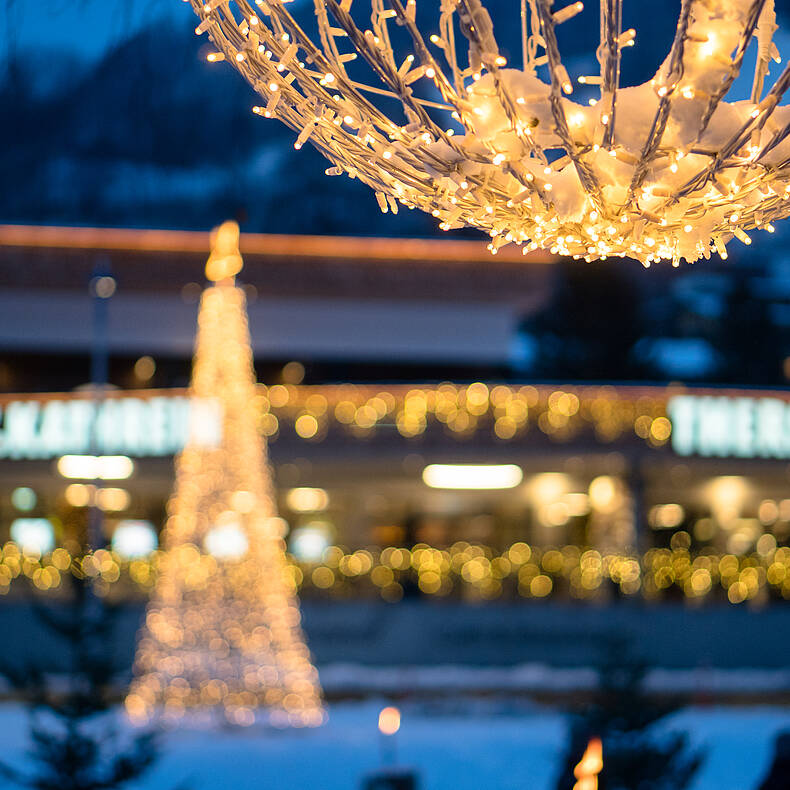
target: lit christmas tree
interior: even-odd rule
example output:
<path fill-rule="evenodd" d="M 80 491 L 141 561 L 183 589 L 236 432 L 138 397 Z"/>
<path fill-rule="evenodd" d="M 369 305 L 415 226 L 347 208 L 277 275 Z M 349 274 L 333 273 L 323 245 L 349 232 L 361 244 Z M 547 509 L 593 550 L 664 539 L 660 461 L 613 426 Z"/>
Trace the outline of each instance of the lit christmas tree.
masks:
<path fill-rule="evenodd" d="M 243 263 L 238 249 L 239 227 L 229 221 L 215 231 L 206 273 L 215 284 L 205 290 L 200 307 L 191 392 L 193 399 L 190 441 L 176 463 L 176 485 L 163 535 L 164 552 L 158 583 L 149 607 L 137 651 L 134 680 L 125 703 L 131 719 L 142 722 L 160 714 L 165 720 L 190 719 L 211 720 L 219 714 L 234 724 L 246 725 L 262 719 L 276 726 L 309 726 L 321 724 L 325 717 L 317 675 L 303 637 L 294 581 L 286 560 L 282 521 L 278 516 L 266 446 L 258 430 L 255 384 L 244 293 L 233 281 Z"/>

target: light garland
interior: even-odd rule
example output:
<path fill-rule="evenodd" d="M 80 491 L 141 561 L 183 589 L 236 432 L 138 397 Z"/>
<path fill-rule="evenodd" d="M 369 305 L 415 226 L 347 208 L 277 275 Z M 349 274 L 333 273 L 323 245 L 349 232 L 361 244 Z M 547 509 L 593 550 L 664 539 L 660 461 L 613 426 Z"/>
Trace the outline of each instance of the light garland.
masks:
<path fill-rule="evenodd" d="M 740 555 L 703 550 L 691 552 L 686 548 L 652 548 L 641 554 L 601 551 L 574 545 L 539 547 L 519 541 L 502 550 L 490 546 L 458 542 L 446 549 L 420 544 L 412 546 L 352 550 L 338 546 L 328 546 L 321 563 L 291 562 L 286 570 L 304 597 L 366 600 L 375 596 L 394 603 L 402 598 L 405 587 L 417 587 L 425 596 L 471 600 L 570 598 L 597 601 L 614 593 L 654 600 L 679 594 L 692 600 L 725 599 L 733 604 L 790 599 L 790 546 L 776 546 L 769 533 L 763 533 L 761 551 Z M 34 556 L 9 540 L 0 553 L 0 595 L 5 595 L 26 579 L 39 591 L 58 595 L 68 574 L 93 578 L 96 591 L 114 601 L 127 600 L 152 591 L 167 565 L 166 554 L 158 551 L 146 558 L 124 560 L 115 552 L 102 549 L 78 559 L 61 547 L 44 556 Z"/>
<path fill-rule="evenodd" d="M 777 28 L 773 0 L 684 0 L 671 50 L 653 80 L 640 86 L 619 88 L 620 53 L 635 42 L 635 31 L 621 31 L 621 0 L 600 0 L 600 75 L 578 77 L 579 82 L 600 85 L 601 97 L 586 107 L 567 98 L 574 86 L 560 58 L 555 28 L 583 10 L 579 1 L 552 12 L 552 0 L 521 0 L 522 69 L 510 68 L 497 46 L 492 21 L 480 0 L 442 0 L 437 29 L 425 34 L 416 22 L 416 0 L 371 0 L 370 9 L 352 13 L 352 0 L 314 0 L 314 20 L 320 44 L 313 41 L 281 0 L 188 0 L 201 20 L 195 32 L 207 33 L 218 48 L 207 59 L 230 61 L 266 101 L 253 110 L 264 117 L 277 117 L 297 132 L 296 149 L 309 141 L 333 163 L 327 175 L 348 174 L 373 188 L 382 211 L 397 213 L 399 204 L 433 213 L 444 230 L 472 225 L 489 234 L 492 253 L 508 242 L 589 260 L 630 256 L 648 266 L 655 261 L 725 257 L 729 239 L 750 243 L 748 229 L 773 230 L 772 222 L 790 214 L 790 107 L 777 106 L 790 83 L 788 66 L 765 95 L 763 88 L 771 59 L 780 60 L 771 38 Z M 723 102 L 739 71 L 747 46 L 756 34 L 758 53 L 750 101 Z M 400 111 L 391 117 L 382 108 L 394 97 Z M 549 83 L 536 76 L 542 65 L 547 66 Z M 408 35 L 389 30 L 392 22 Z"/>
<path fill-rule="evenodd" d="M 136 655 L 136 676 L 125 703 L 132 720 L 146 720 L 160 713 L 170 721 L 188 714 L 210 720 L 217 711 L 234 724 L 247 725 L 263 717 L 276 726 L 321 724 L 324 717 L 317 677 L 302 635 L 294 582 L 288 566 L 265 445 L 256 429 L 255 384 L 243 290 L 234 285 L 233 277 L 241 268 L 237 225 L 228 222 L 216 232 L 206 274 L 217 283 L 204 292 L 199 313 L 192 392 L 195 397 L 219 403 L 222 413 L 222 436 L 218 443 L 194 437 L 178 458 L 176 487 L 164 532 L 158 579 Z"/>
<path fill-rule="evenodd" d="M 337 431 L 361 439 L 374 438 L 377 434 L 397 432 L 403 438 L 418 440 L 424 434 L 439 430 L 460 440 L 487 434 L 502 442 L 522 442 L 534 428 L 556 442 L 569 442 L 592 430 L 597 441 L 607 444 L 636 437 L 655 449 L 667 445 L 673 428 L 667 414 L 667 391 L 653 388 L 616 388 L 604 385 L 561 388 L 544 386 L 473 383 L 466 385 L 447 382 L 437 385 L 380 387 L 368 385 L 322 385 L 318 386 L 258 385 L 259 428 L 271 441 L 294 434 L 306 442 L 322 442 Z"/>

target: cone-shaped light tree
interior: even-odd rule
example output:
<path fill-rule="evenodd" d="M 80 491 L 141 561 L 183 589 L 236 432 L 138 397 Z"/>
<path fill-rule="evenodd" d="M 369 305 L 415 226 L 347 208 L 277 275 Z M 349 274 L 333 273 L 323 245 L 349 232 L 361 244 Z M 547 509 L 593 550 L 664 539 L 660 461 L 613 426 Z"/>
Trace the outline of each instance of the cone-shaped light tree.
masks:
<path fill-rule="evenodd" d="M 164 551 L 157 584 L 138 643 L 134 678 L 125 705 L 133 721 L 161 716 L 166 720 L 224 718 L 242 726 L 262 719 L 278 726 L 307 726 L 321 724 L 325 716 L 317 677 L 302 633 L 293 577 L 289 570 L 265 444 L 256 425 L 255 383 L 244 293 L 233 280 L 243 264 L 238 247 L 239 232 L 236 223 L 225 223 L 212 235 L 212 251 L 205 271 L 214 284 L 205 290 L 200 306 L 191 391 L 193 403 L 189 442 L 177 460 L 175 490 L 163 536 Z"/>

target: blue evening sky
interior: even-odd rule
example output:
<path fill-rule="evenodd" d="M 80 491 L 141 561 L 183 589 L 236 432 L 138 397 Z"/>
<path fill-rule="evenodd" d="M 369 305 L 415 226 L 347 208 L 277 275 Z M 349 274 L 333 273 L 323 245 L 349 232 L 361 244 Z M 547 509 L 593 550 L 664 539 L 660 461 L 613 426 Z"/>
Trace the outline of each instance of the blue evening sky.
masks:
<path fill-rule="evenodd" d="M 189 29 L 195 18 L 189 3 L 179 0 L 0 0 L 0 58 L 6 57 L 11 50 L 19 53 L 32 52 L 39 48 L 52 49 L 67 49 L 73 54 L 89 60 L 101 55 L 110 47 L 155 20 Z M 748 98 L 756 49 L 754 42 L 745 60 L 744 69 L 730 96 L 730 100 Z M 790 46 L 790 33 L 781 29 L 774 38 L 783 56 L 787 56 Z M 773 63 L 771 73 L 775 78 L 782 68 Z"/>

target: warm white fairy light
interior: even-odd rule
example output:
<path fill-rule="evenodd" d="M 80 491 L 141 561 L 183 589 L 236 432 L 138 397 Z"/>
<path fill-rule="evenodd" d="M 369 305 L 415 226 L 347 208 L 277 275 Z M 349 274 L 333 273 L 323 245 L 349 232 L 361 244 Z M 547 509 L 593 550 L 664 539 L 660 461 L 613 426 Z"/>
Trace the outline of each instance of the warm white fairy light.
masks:
<path fill-rule="evenodd" d="M 322 723 L 324 716 L 318 679 L 301 632 L 295 580 L 288 563 L 265 446 L 259 431 L 256 390 L 243 290 L 235 286 L 233 276 L 241 269 L 237 224 L 226 223 L 216 233 L 206 275 L 217 283 L 204 292 L 199 315 L 192 392 L 197 399 L 215 399 L 222 407 L 222 436 L 219 442 L 191 441 L 177 460 L 176 490 L 168 509 L 160 576 L 148 610 L 136 657 L 136 676 L 125 703 L 131 718 L 143 721 L 160 714 L 168 721 L 185 717 L 211 719 L 217 712 L 234 724 L 249 725 L 262 717 L 278 726 L 308 726 Z"/>
<path fill-rule="evenodd" d="M 297 132 L 295 148 L 310 142 L 334 163 L 327 174 L 347 174 L 373 187 L 381 211 L 396 213 L 400 204 L 433 214 L 444 230 L 471 225 L 489 234 L 492 253 L 507 242 L 522 245 L 525 252 L 538 247 L 588 260 L 617 256 L 635 257 L 646 265 L 662 259 L 691 261 L 725 253 L 725 244 L 735 236 L 748 244 L 747 230 L 767 229 L 771 221 L 790 215 L 790 107 L 777 105 L 790 83 L 789 67 L 766 94 L 762 89 L 771 59 L 780 60 L 772 38 L 776 28 L 774 0 L 684 0 L 672 48 L 653 80 L 640 86 L 619 88 L 621 50 L 634 44 L 636 31 L 621 29 L 621 0 L 600 0 L 600 75 L 581 75 L 579 83 L 600 85 L 601 97 L 585 106 L 567 97 L 574 85 L 560 58 L 554 28 L 583 11 L 579 1 L 552 11 L 552 0 L 521 0 L 522 68 L 507 63 L 498 48 L 491 19 L 479 0 L 442 0 L 437 30 L 424 32 L 417 26 L 415 0 L 370 0 L 370 4 L 352 0 L 315 0 L 313 10 L 319 41 L 312 41 L 282 0 L 189 0 L 200 19 L 197 33 L 207 33 L 220 51 L 207 57 L 232 63 L 267 102 L 254 111 L 265 117 L 277 117 Z M 741 67 L 744 51 L 754 37 L 759 51 L 750 101 L 723 102 Z M 406 30 L 410 52 L 397 51 L 388 29 L 394 23 Z M 548 84 L 535 74 L 544 63 L 548 68 Z M 388 98 L 397 100 L 397 111 L 388 115 Z"/>

